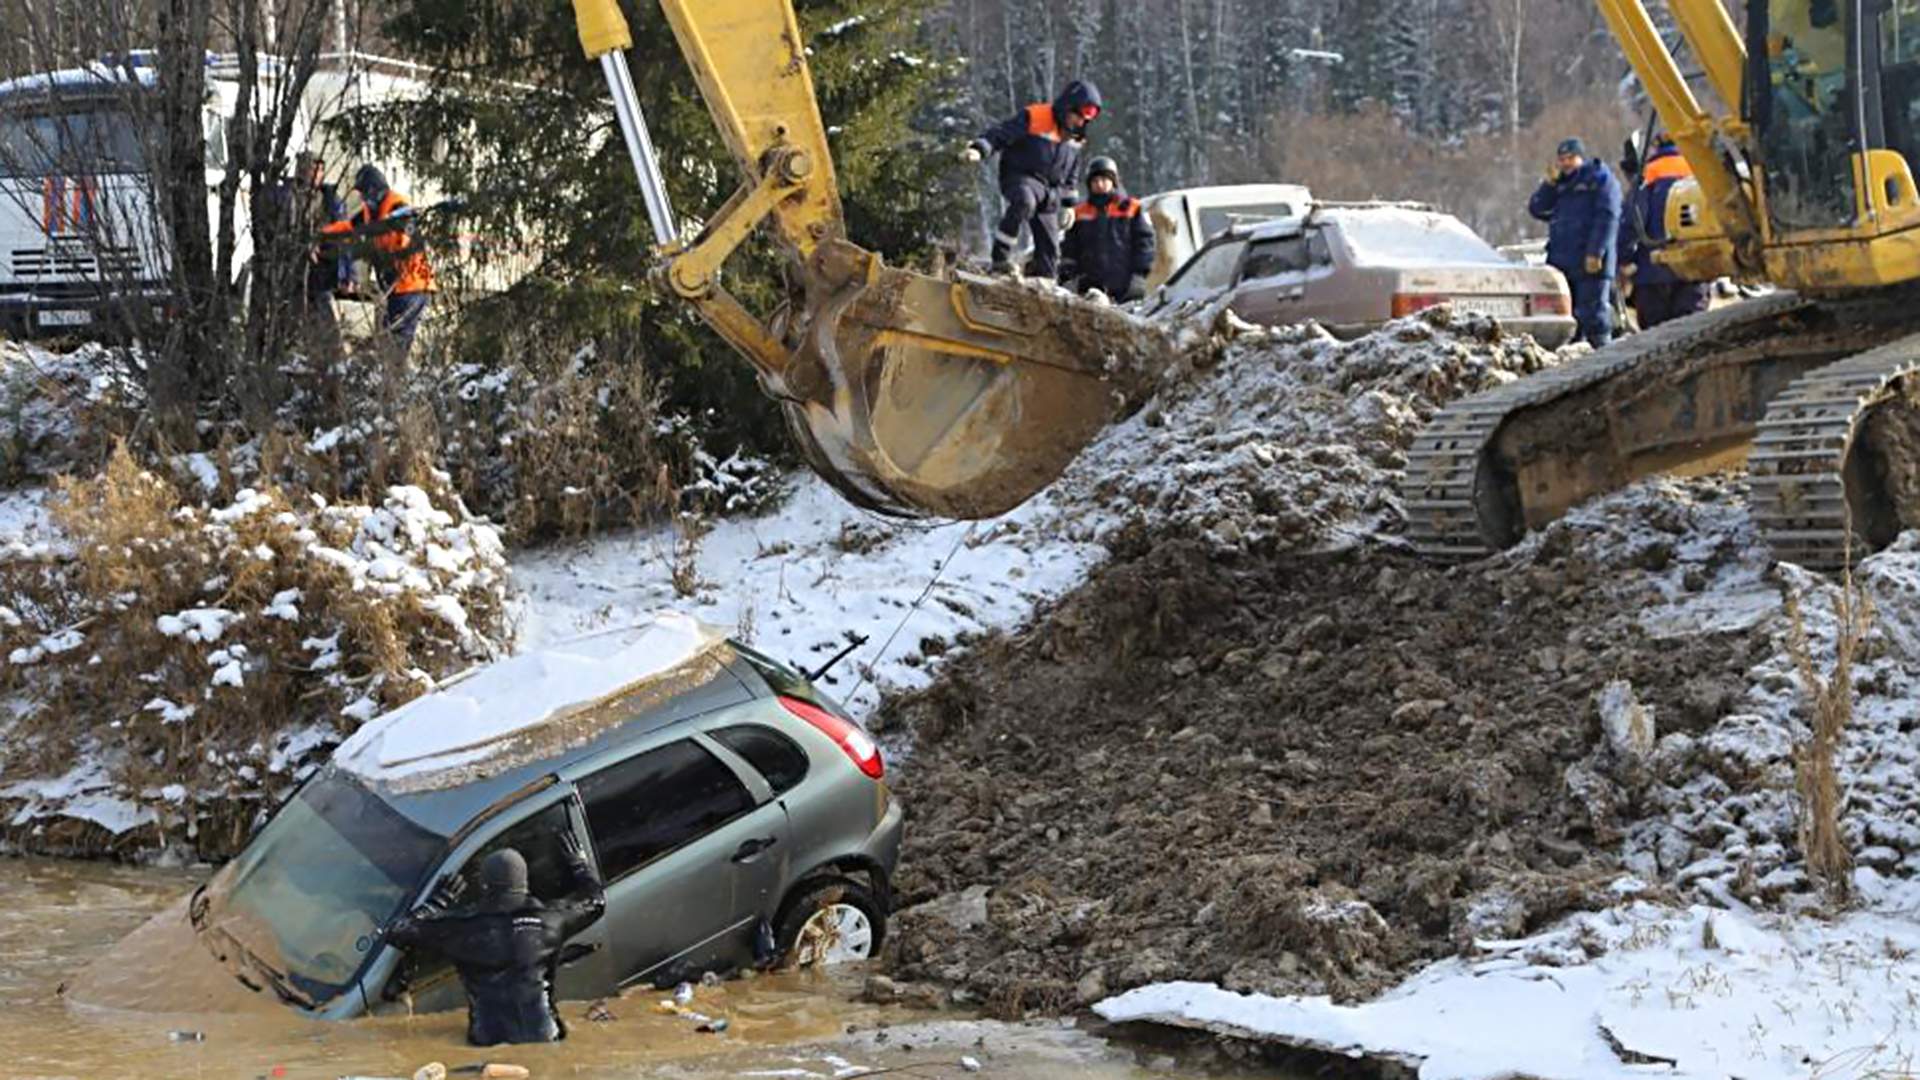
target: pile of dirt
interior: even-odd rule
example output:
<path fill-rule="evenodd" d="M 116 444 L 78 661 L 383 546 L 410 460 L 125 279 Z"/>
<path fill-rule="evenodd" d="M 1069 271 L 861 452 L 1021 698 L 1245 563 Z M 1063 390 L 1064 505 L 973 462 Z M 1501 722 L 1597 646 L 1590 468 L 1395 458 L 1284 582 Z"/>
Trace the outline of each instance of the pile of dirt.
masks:
<path fill-rule="evenodd" d="M 1383 990 L 1413 966 L 1481 939 L 1517 936 L 1570 909 L 1604 902 L 1620 868 L 1615 848 L 1636 807 L 1568 798 L 1570 777 L 1612 771 L 1600 702 L 1624 682 L 1655 715 L 1703 728 L 1738 694 L 1764 643 L 1741 631 L 1672 642 L 1636 628 L 1648 592 L 1584 588 L 1598 568 L 1577 541 L 1524 565 L 1442 570 L 1378 550 L 1218 559 L 1201 540 L 1140 538 L 1026 633 L 982 643 L 935 684 L 888 713 L 917 739 L 900 784 L 911 815 L 899 884 L 903 906 L 889 952 L 898 976 L 959 986 L 1000 1014 L 1060 1010 L 1155 980 L 1212 980 L 1232 989 L 1362 996 Z"/>
<path fill-rule="evenodd" d="M 895 977 L 937 984 L 1000 1015 L 1061 1011 L 1150 982 L 1194 978 L 1238 990 L 1362 997 L 1382 991 L 1420 964 L 1675 879 L 1640 856 L 1637 842 L 1698 737 L 1738 710 L 1777 645 L 1761 620 L 1689 605 L 1700 596 L 1778 607 L 1779 583 L 1746 518 L 1743 485 L 1722 478 L 1645 484 L 1580 510 L 1504 556 L 1450 569 L 1404 555 L 1396 487 L 1413 433 L 1445 401 L 1555 362 L 1530 343 L 1440 312 L 1347 344 L 1310 329 L 1245 334 L 1105 441 L 1051 494 L 1065 518 L 1105 540 L 1111 560 L 1023 631 L 977 643 L 927 689 L 888 703 L 878 726 L 913 749 L 897 775 L 910 817 L 888 958 Z"/>
<path fill-rule="evenodd" d="M 1160 393 L 1132 419 L 1108 430 L 1043 497 L 1059 512 L 1054 528 L 1085 538 L 1103 537 L 1128 526 L 1195 535 L 1220 551 L 1261 551 L 1348 543 L 1398 531 L 1403 520 L 1394 491 L 1412 438 L 1442 404 L 1554 365 L 1558 358 L 1527 337 L 1505 334 L 1494 320 L 1442 307 L 1404 318 L 1353 341 L 1340 341 L 1317 326 L 1255 328 L 1224 313 L 1206 326 L 1211 339 L 1189 325 L 1184 358 Z"/>

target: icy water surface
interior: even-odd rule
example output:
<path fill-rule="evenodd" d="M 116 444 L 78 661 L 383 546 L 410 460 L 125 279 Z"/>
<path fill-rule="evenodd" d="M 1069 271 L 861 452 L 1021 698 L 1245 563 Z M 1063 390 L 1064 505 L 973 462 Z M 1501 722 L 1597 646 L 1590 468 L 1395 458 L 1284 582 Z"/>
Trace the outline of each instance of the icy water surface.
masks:
<path fill-rule="evenodd" d="M 1083 1080 L 1208 1075 L 1151 1051 L 1111 1043 L 1061 1025 L 1011 1025 L 913 1013 L 854 1002 L 860 976 L 768 975 L 700 989 L 695 1008 L 730 1021 L 726 1034 L 699 1034 L 691 1021 L 655 1011 L 660 992 L 643 990 L 607 1004 L 613 1020 L 587 1022 L 583 1003 L 562 1005 L 571 1034 L 561 1045 L 479 1051 L 463 1044 L 464 1012 L 328 1023 L 303 1020 L 274 1005 L 219 1012 L 177 1010 L 208 999 L 206 989 L 169 981 L 168 966 L 111 972 L 113 997 L 142 1007 L 110 1008 L 76 1002 L 82 991 L 65 992 L 76 973 L 156 912 L 174 903 L 200 880 L 195 873 L 48 860 L 0 858 L 0 1078 L 274 1078 L 403 1077 L 428 1060 L 455 1066 L 495 1059 L 525 1065 L 535 1077 L 602 1078 L 849 1077 L 888 1069 L 890 1075 L 935 1078 L 969 1076 L 958 1064 L 963 1055 L 978 1060 L 983 1077 Z M 173 1032 L 199 1032 L 200 1040 L 175 1040 Z"/>

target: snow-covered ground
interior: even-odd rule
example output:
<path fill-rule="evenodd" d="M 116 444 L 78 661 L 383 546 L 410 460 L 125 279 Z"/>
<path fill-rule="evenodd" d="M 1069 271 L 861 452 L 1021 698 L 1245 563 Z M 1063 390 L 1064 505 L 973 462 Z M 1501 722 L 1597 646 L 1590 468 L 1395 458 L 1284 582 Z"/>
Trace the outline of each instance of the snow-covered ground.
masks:
<path fill-rule="evenodd" d="M 1042 602 L 1078 585 L 1103 552 L 1090 536 L 1072 537 L 1044 524 L 1058 520 L 1054 502 L 1043 497 L 992 523 L 926 526 L 884 519 L 852 507 L 823 482 L 810 476 L 795 478 L 793 494 L 774 513 L 717 521 L 690 556 L 677 555 L 678 534 L 671 528 L 615 534 L 586 542 L 517 553 L 513 574 L 523 592 L 519 645 L 533 649 L 589 631 L 632 623 L 669 608 L 736 632 L 748 644 L 799 667 L 819 667 L 859 634 L 869 638 L 822 681 L 859 717 L 870 716 L 884 692 L 915 688 L 929 681 L 932 656 L 963 636 L 1018 625 Z"/>
<path fill-rule="evenodd" d="M 1462 1080 L 1514 1076 L 1550 1078 L 1740 1077 L 1746 1080 L 1912 1075 L 1920 1055 L 1920 928 L 1911 911 L 1857 913 L 1831 923 L 1698 907 L 1680 910 L 1630 901 L 1608 911 L 1578 917 L 1550 933 L 1521 941 L 1483 943 L 1486 958 L 1439 962 L 1380 999 L 1354 1006 L 1335 1005 L 1323 997 L 1287 999 L 1229 993 L 1209 984 L 1169 983 L 1139 989 L 1102 1002 L 1095 1010 L 1109 1021 L 1155 1021 L 1259 1039 L 1272 1038 L 1344 1055 L 1378 1057 L 1416 1068 L 1422 1080 Z"/>

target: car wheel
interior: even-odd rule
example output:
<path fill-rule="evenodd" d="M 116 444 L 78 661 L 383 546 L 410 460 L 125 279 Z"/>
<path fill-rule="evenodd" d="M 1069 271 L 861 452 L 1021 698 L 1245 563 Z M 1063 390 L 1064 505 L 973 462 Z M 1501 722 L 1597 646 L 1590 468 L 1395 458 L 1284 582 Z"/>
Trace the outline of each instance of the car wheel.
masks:
<path fill-rule="evenodd" d="M 784 905 L 776 925 L 776 940 L 784 967 L 824 966 L 867 959 L 877 956 L 885 935 L 885 915 L 871 891 L 850 879 L 835 877 L 806 882 Z"/>

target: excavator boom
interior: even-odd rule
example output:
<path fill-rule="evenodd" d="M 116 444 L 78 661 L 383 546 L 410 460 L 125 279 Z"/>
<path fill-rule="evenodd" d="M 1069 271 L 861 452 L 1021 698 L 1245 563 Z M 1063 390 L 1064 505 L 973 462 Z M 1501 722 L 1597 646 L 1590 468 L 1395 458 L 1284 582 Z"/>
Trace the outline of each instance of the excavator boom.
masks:
<path fill-rule="evenodd" d="M 812 85 L 805 38 L 788 0 L 660 0 L 666 18 L 744 183 L 690 241 L 678 237 L 638 100 L 620 55 L 632 39 L 615 0 L 573 0 L 584 50 L 602 63 L 660 245 L 660 278 L 755 367 L 812 467 L 855 504 L 895 516 L 975 519 L 1004 514 L 1053 481 L 1114 415 L 1115 408 L 1147 386 L 1173 356 L 1168 336 L 1112 307 L 1087 303 L 1051 288 L 960 273 L 937 277 L 891 266 L 848 240 L 827 137 Z M 769 225 L 793 263 L 796 301 L 777 333 L 723 288 L 721 271 L 726 259 L 763 223 Z"/>

